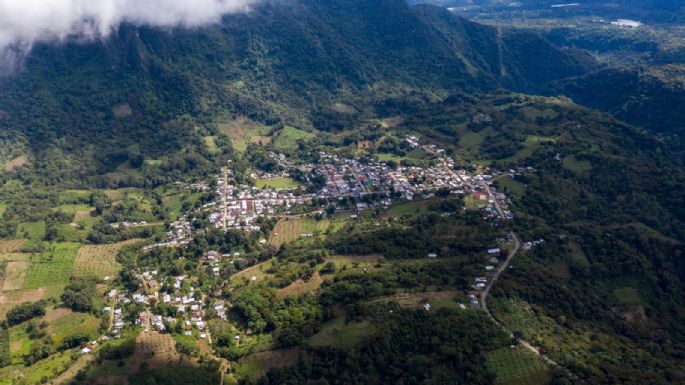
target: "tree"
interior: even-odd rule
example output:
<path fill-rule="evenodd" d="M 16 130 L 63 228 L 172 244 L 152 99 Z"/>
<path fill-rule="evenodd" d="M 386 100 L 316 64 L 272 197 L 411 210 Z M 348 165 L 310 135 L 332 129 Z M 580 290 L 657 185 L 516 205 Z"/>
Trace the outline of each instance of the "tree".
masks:
<path fill-rule="evenodd" d="M 71 283 L 66 287 L 63 293 L 60 297 L 64 304 L 74 311 L 83 312 L 88 312 L 94 310 L 93 304 L 96 293 L 96 285 L 93 280 L 79 279 L 72 279 Z"/>

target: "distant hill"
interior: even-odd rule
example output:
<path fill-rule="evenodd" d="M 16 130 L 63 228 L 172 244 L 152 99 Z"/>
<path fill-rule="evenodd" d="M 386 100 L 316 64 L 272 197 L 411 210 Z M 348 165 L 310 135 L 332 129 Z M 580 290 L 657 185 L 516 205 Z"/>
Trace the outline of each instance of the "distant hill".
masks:
<path fill-rule="evenodd" d="M 375 100 L 408 92 L 442 93 L 460 90 L 482 91 L 505 87 L 524 92 L 538 91 L 545 83 L 586 72 L 587 64 L 532 33 L 516 32 L 499 34 L 495 29 L 454 17 L 446 10 L 431 6 L 410 7 L 402 0 L 297 0 L 263 2 L 249 14 L 226 16 L 221 25 L 193 30 L 163 30 L 125 25 L 109 39 L 86 44 L 44 45 L 35 48 L 20 72 L 0 82 L 0 128 L 9 142 L 28 146 L 32 152 L 52 155 L 38 156 L 32 164 L 45 168 L 54 157 L 67 156 L 61 167 L 54 167 L 49 176 L 110 172 L 125 151 L 135 143 L 151 159 L 188 147 L 194 132 L 187 127 L 204 127 L 220 116 L 244 115 L 263 122 L 283 122 L 304 128 L 311 127 L 314 115 L 322 127 L 327 125 L 320 116 L 338 101 Z M 76 167 L 68 158 L 93 160 Z M 179 122 L 179 116 L 193 117 Z"/>
<path fill-rule="evenodd" d="M 682 135 L 685 131 L 685 80 L 685 66 L 679 65 L 669 65 L 644 68 L 634 67 L 602 70 L 558 82 L 552 87 L 553 93 L 561 93 L 572 98 L 578 103 L 602 110 L 613 114 L 619 118 L 659 133 Z"/>

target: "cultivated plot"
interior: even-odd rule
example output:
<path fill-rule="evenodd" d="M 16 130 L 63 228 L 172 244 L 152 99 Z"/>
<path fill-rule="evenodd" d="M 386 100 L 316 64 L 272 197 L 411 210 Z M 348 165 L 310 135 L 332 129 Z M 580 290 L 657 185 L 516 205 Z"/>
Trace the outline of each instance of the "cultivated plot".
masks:
<path fill-rule="evenodd" d="M 94 277 L 100 279 L 116 276 L 121 267 L 116 261 L 116 255 L 123 247 L 137 242 L 139 240 L 130 240 L 113 244 L 103 245 L 85 245 L 80 247 L 76 256 L 73 267 L 72 275 L 75 277 Z"/>

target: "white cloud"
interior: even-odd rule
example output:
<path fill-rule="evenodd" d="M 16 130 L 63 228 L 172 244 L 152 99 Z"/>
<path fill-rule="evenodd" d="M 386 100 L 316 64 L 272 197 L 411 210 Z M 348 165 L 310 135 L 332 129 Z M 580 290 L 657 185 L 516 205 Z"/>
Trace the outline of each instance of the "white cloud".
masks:
<path fill-rule="evenodd" d="M 163 27 L 179 26 L 194 27 L 217 22 L 224 14 L 247 11 L 249 6 L 259 0 L 0 0 L 0 58 L 10 58 L 27 51 L 35 42 L 60 42 L 70 37 L 77 37 L 90 39 L 107 36 L 123 22 Z"/>

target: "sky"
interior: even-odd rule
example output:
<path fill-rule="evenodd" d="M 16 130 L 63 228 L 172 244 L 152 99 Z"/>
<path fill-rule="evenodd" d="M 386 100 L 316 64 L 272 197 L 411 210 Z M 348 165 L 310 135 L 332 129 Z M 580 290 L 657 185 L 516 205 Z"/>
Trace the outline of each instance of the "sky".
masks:
<path fill-rule="evenodd" d="M 218 22 L 222 15 L 247 11 L 257 0 L 0 0 L 0 59 L 12 60 L 27 53 L 36 42 L 62 42 L 69 38 L 90 39 L 105 37 L 115 30 L 123 22 L 161 27 L 179 26 L 184 27 L 195 27 Z"/>

